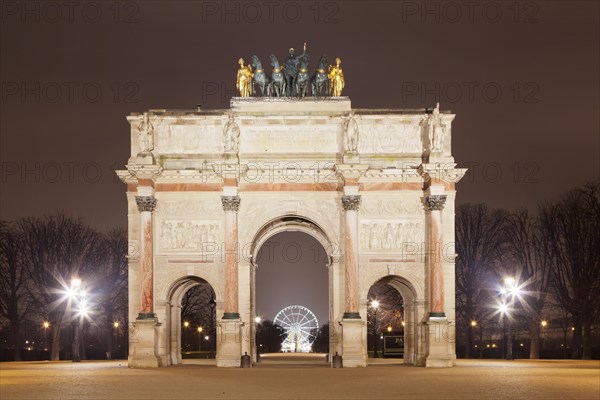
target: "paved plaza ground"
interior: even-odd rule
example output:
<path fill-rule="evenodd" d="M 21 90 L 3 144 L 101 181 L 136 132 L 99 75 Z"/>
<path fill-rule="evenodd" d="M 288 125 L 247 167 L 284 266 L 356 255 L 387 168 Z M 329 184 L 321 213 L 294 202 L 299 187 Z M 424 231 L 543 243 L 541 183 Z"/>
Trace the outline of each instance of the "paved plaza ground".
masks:
<path fill-rule="evenodd" d="M 326 364 L 309 360 L 286 362 L 265 359 L 259 366 L 251 369 L 222 369 L 197 360 L 180 366 L 144 370 L 127 368 L 126 361 L 83 362 L 78 364 L 69 362 L 13 362 L 0 364 L 0 400 L 55 399 L 260 399 L 478 399 L 559 399 L 600 400 L 600 361 L 542 360 L 538 361 L 522 360 L 511 361 L 495 360 L 458 360 L 456 368 L 442 369 L 428 369 L 400 365 L 394 360 L 380 360 L 366 368 L 330 369 Z"/>

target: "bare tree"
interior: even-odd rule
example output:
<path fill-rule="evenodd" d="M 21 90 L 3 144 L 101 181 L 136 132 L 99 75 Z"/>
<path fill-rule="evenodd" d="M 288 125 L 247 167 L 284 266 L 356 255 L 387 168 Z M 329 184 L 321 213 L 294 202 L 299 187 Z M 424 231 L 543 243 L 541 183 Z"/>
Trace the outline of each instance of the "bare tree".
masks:
<path fill-rule="evenodd" d="M 182 301 L 181 316 L 182 320 L 187 321 L 194 327 L 202 327 L 202 335 L 209 335 L 211 353 L 216 339 L 216 324 L 215 295 L 214 291 L 208 282 L 201 282 L 201 283 L 189 289 L 184 295 Z"/>
<path fill-rule="evenodd" d="M 50 360 L 59 360 L 61 329 L 65 320 L 65 309 L 64 292 L 73 277 L 85 278 L 93 265 L 91 261 L 94 247 L 99 238 L 98 234 L 87 226 L 79 219 L 74 219 L 63 214 L 58 214 L 41 218 L 26 218 L 19 221 L 18 225 L 23 237 L 22 256 L 27 269 L 31 285 L 31 293 L 39 309 L 46 313 L 53 329 Z"/>
<path fill-rule="evenodd" d="M 573 339 L 573 358 L 591 359 L 591 326 L 600 316 L 600 298 L 598 294 L 600 286 L 600 220 L 600 179 L 570 191 L 556 203 L 543 204 L 540 215 L 544 231 L 549 237 L 552 254 L 552 269 L 554 294 L 558 302 L 572 315 L 575 329 Z M 583 354 L 580 352 L 582 339 Z"/>
<path fill-rule="evenodd" d="M 127 253 L 128 249 L 127 232 L 123 229 L 113 229 L 102 235 L 94 248 L 93 259 L 93 292 L 104 318 L 103 331 L 107 332 L 108 342 L 107 358 L 113 358 L 113 322 L 123 319 L 118 325 L 127 327 L 127 308 L 128 272 Z"/>
<path fill-rule="evenodd" d="M 401 326 L 404 319 L 404 303 L 400 292 L 390 285 L 381 281 L 376 283 L 369 289 L 368 296 L 370 303 L 367 309 L 367 330 L 373 347 L 374 357 L 378 357 L 378 338 L 389 326 L 396 330 Z M 372 305 L 377 300 L 377 307 Z"/>
<path fill-rule="evenodd" d="M 519 286 L 523 294 L 521 304 L 524 317 L 529 325 L 530 341 L 530 358 L 535 359 L 539 358 L 540 323 L 543 318 L 543 312 L 551 282 L 550 266 L 551 268 L 549 236 L 545 235 L 537 218 L 531 216 L 527 210 L 520 210 L 510 214 L 505 225 L 506 256 L 512 265 L 513 272 L 518 278 Z"/>
<path fill-rule="evenodd" d="M 501 259 L 502 233 L 507 217 L 506 212 L 501 210 L 490 211 L 484 204 L 465 204 L 457 208 L 456 223 L 456 251 L 458 255 L 456 262 L 456 295 L 457 329 L 466 330 L 467 341 L 465 357 L 470 358 L 473 345 L 473 328 L 470 321 L 477 321 L 480 325 L 489 313 L 490 295 L 493 291 L 488 282 L 494 282 L 497 278 L 496 269 Z"/>
<path fill-rule="evenodd" d="M 10 334 L 11 346 L 14 350 L 13 359 L 17 361 L 21 360 L 21 347 L 20 340 L 22 323 L 26 318 L 30 318 L 34 311 L 34 308 L 27 287 L 28 280 L 25 265 L 21 256 L 22 240 L 22 236 L 16 227 L 4 221 L 0 221 L 0 277 L 0 315 L 7 320 L 10 330 Z"/>

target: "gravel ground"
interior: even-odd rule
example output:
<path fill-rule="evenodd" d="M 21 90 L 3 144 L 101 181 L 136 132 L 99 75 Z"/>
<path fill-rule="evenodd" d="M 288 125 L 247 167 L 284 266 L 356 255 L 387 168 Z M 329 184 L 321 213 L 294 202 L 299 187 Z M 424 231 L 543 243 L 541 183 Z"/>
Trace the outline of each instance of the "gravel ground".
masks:
<path fill-rule="evenodd" d="M 455 368 L 441 369 L 430 369 L 391 364 L 384 362 L 364 368 L 331 369 L 324 364 L 264 364 L 251 369 L 225 369 L 199 363 L 154 369 L 128 369 L 125 361 L 83 362 L 78 364 L 69 362 L 28 362 L 0 363 L 0 396 L 1 400 L 56 399 L 297 399 L 489 399 L 555 399 L 600 400 L 600 361 L 542 360 L 538 361 L 522 360 L 513 361 L 493 360 L 459 360 Z"/>

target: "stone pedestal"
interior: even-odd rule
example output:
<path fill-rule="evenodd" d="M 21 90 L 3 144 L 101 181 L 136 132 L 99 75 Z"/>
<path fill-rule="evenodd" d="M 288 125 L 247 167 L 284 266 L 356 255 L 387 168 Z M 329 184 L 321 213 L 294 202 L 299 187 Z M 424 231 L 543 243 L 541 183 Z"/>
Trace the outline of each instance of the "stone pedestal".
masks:
<path fill-rule="evenodd" d="M 363 326 L 364 322 L 360 319 L 350 318 L 352 319 L 343 319 L 341 323 L 342 327 L 342 335 L 343 367 L 366 367 L 366 355 L 365 350 L 367 345 L 363 343 Z"/>
<path fill-rule="evenodd" d="M 155 368 L 161 366 L 160 360 L 158 356 L 157 345 L 158 331 L 161 324 L 155 319 L 139 319 L 135 321 L 134 329 L 134 333 L 130 336 L 128 364 L 129 368 Z"/>
<path fill-rule="evenodd" d="M 242 339 L 241 334 L 241 319 L 222 319 L 218 325 L 218 333 L 217 340 L 219 341 L 218 352 L 216 356 L 217 366 L 220 367 L 240 367 Z"/>
<path fill-rule="evenodd" d="M 425 361 L 425 367 L 450 367 L 454 366 L 455 362 L 453 358 L 453 351 L 450 350 L 454 348 L 454 338 L 450 334 L 450 323 L 446 317 L 430 317 L 425 324 L 427 328 L 427 335 L 426 339 L 427 347 L 427 357 Z"/>

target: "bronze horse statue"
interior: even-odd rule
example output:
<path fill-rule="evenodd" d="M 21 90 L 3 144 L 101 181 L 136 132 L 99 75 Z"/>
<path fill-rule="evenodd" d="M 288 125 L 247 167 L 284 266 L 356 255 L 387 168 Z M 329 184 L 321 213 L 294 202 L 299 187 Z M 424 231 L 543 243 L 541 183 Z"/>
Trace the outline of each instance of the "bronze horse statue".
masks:
<path fill-rule="evenodd" d="M 268 95 L 268 89 L 270 81 L 269 77 L 264 71 L 261 63 L 259 59 L 256 55 L 252 55 L 252 66 L 254 67 L 253 86 L 258 86 L 261 91 L 260 95 L 263 96 Z M 258 92 L 255 87 L 254 92 L 258 94 Z"/>
<path fill-rule="evenodd" d="M 311 78 L 310 82 L 313 96 L 326 96 L 329 94 L 327 69 L 328 61 L 327 55 L 323 54 L 319 60 L 318 66 L 315 73 Z"/>
<path fill-rule="evenodd" d="M 297 75 L 295 84 L 296 94 L 298 97 L 302 98 L 309 94 L 310 94 L 310 80 L 308 72 L 308 68 L 309 56 L 305 54 L 300 57 L 297 70 Z"/>
<path fill-rule="evenodd" d="M 283 72 L 281 72 L 281 68 L 278 60 L 272 53 L 270 56 L 271 64 L 273 71 L 271 76 L 271 80 L 268 89 L 268 95 L 271 96 L 275 95 L 277 97 L 285 96 L 286 83 Z"/>

